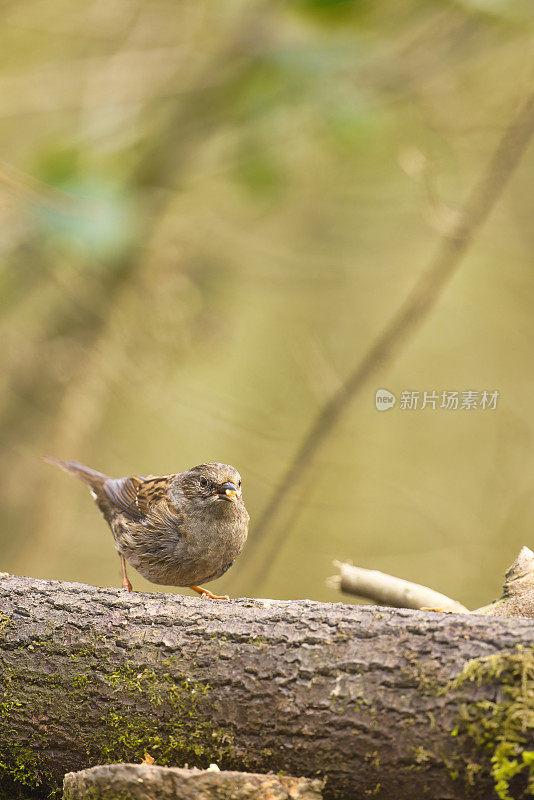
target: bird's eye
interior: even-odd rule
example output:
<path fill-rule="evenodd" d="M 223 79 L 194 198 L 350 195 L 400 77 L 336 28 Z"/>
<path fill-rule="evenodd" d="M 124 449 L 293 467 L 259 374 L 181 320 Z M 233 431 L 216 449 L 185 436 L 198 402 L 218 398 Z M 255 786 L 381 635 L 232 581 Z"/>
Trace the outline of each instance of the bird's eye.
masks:
<path fill-rule="evenodd" d="M 242 484 L 241 480 L 239 480 L 238 485 L 238 487 L 241 487 L 241 482 Z"/>
<path fill-rule="evenodd" d="M 200 484 L 202 487 L 206 487 L 208 484 L 208 482 L 206 478 L 205 477 L 201 477 L 200 480 Z"/>

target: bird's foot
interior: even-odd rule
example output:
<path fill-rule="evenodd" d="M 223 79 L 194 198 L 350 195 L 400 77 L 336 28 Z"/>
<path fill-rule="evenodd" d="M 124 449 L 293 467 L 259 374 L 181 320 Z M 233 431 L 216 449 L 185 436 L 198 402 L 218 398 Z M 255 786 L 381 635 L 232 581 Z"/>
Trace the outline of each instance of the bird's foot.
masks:
<path fill-rule="evenodd" d="M 188 587 L 200 594 L 201 597 L 206 599 L 223 600 L 228 600 L 230 599 L 228 595 L 215 595 L 209 590 L 203 587 L 197 586 L 192 586 Z"/>
<path fill-rule="evenodd" d="M 123 578 L 122 584 L 122 588 L 127 590 L 129 593 L 132 592 L 132 586 L 127 576 L 126 567 L 126 562 L 123 555 L 119 553 L 121 561 L 122 570 Z"/>

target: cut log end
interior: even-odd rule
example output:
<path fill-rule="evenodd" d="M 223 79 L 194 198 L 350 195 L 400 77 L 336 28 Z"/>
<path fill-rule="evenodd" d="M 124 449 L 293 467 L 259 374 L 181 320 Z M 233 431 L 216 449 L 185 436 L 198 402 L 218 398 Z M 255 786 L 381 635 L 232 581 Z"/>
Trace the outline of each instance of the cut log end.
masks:
<path fill-rule="evenodd" d="M 318 780 L 270 774 L 265 775 L 239 772 L 184 769 L 143 764 L 122 764 L 103 765 L 77 772 L 70 772 L 65 775 L 63 786 L 63 800 L 148 800 L 153 797 L 162 800 L 218 800 L 223 797 L 227 800 L 321 800 L 322 782 Z"/>

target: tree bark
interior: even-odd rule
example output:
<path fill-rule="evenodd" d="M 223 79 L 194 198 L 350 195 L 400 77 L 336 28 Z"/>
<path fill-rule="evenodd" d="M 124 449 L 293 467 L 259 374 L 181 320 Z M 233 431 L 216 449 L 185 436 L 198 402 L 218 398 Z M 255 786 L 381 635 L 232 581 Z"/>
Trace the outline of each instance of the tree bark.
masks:
<path fill-rule="evenodd" d="M 222 769 L 326 778 L 324 800 L 355 800 L 369 796 L 401 800 L 428 798 L 491 798 L 499 780 L 511 797 L 521 797 L 528 777 L 527 749 L 533 749 L 534 667 L 534 625 L 529 621 L 302 601 L 247 600 L 213 601 L 167 594 L 145 594 L 66 583 L 11 577 L 0 579 L 0 798 L 45 798 L 60 789 L 64 773 L 114 761 L 140 762 L 146 750 L 161 765 L 206 767 L 213 761 Z"/>

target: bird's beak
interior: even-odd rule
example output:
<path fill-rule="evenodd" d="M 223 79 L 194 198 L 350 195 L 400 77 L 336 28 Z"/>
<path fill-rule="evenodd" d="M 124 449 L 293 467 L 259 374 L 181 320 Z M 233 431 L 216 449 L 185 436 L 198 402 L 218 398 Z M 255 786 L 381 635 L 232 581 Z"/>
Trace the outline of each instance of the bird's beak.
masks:
<path fill-rule="evenodd" d="M 216 494 L 217 493 L 220 499 L 228 500 L 234 502 L 238 500 L 239 494 L 239 490 L 232 482 L 227 482 L 218 487 Z"/>

